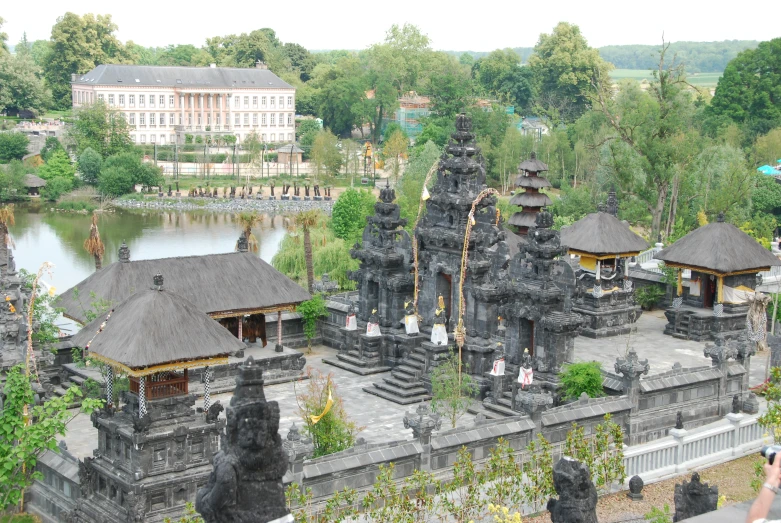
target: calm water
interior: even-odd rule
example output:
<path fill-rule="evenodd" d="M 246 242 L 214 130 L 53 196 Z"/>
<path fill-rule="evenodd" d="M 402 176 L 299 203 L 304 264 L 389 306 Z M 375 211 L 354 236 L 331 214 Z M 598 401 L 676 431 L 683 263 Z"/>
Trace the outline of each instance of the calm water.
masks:
<path fill-rule="evenodd" d="M 132 260 L 230 252 L 234 251 L 236 241 L 241 232 L 234 215 L 196 211 L 169 212 L 165 211 L 134 211 L 118 209 L 114 212 L 100 214 L 98 221 L 99 231 L 106 248 L 103 265 L 117 261 L 119 247 L 124 239 L 128 244 Z M 17 268 L 35 272 L 44 260 L 55 264 L 52 279 L 45 282 L 56 287 L 58 293 L 67 290 L 95 271 L 94 260 L 83 248 L 83 241 L 88 238 L 91 216 L 73 213 L 54 212 L 45 204 L 32 203 L 16 206 L 14 226 L 10 228 L 11 237 L 15 245 L 14 254 Z M 260 240 L 260 257 L 270 263 L 285 233 L 282 216 L 266 216 L 261 230 L 253 230 L 253 234 Z"/>

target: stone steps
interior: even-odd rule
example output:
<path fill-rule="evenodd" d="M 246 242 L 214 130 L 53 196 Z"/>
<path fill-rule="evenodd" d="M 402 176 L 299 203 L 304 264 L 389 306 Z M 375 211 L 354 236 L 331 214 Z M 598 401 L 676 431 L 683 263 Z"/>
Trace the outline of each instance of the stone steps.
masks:
<path fill-rule="evenodd" d="M 485 409 L 490 411 L 494 413 L 500 417 L 506 417 L 517 416 L 521 414 L 514 411 L 510 408 L 500 403 L 496 405 L 485 402 L 481 403 Z"/>
<path fill-rule="evenodd" d="M 399 380 L 392 376 L 390 377 L 383 377 L 383 381 L 387 384 L 400 389 L 405 389 L 420 388 L 420 380 L 412 381 L 407 381 Z"/>
<path fill-rule="evenodd" d="M 422 386 L 402 387 L 398 387 L 386 381 L 373 383 L 373 386 L 386 392 L 397 395 L 402 398 L 406 398 L 423 395 L 428 395 L 427 391 Z"/>
<path fill-rule="evenodd" d="M 369 387 L 363 388 L 364 391 L 370 394 L 374 395 L 401 405 L 406 405 L 430 400 L 431 396 L 420 386 L 420 391 L 417 395 L 411 396 L 400 396 L 396 391 L 390 392 L 377 386 L 376 382 L 373 387 Z"/>
<path fill-rule="evenodd" d="M 341 353 L 337 353 L 337 359 L 357 367 L 362 367 L 375 366 L 379 361 L 378 359 L 372 360 L 361 359 L 357 354 L 357 350 L 355 356 L 350 353 L 345 354 Z"/>
<path fill-rule="evenodd" d="M 392 375 L 395 378 L 401 381 L 417 383 L 420 381 L 420 378 L 415 374 L 402 370 L 397 367 L 393 370 Z"/>
<path fill-rule="evenodd" d="M 323 359 L 322 362 L 363 376 L 375 374 L 390 371 L 391 367 L 384 366 L 366 367 L 357 366 L 339 359 L 332 359 Z"/>
<path fill-rule="evenodd" d="M 491 420 L 504 418 L 505 416 L 491 410 L 489 410 L 480 402 L 474 402 L 467 410 L 467 412 L 474 415 L 483 414 L 487 420 Z"/>

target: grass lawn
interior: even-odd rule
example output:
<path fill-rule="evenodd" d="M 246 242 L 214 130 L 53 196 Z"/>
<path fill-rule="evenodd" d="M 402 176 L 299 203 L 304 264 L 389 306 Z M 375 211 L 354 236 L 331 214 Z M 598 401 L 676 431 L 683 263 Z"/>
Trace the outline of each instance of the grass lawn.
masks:
<path fill-rule="evenodd" d="M 653 80 L 653 72 L 649 70 L 623 69 L 616 69 L 611 71 L 610 75 L 613 80 L 631 79 L 638 81 L 646 80 L 650 82 Z M 718 80 L 722 75 L 722 73 L 692 73 L 687 75 L 687 79 L 690 83 L 699 87 L 705 87 L 709 88 L 716 87 Z"/>
<path fill-rule="evenodd" d="M 5 516 L 0 516 L 0 523 L 40 523 L 41 520 L 35 515 L 27 514 L 19 514 L 15 515 Z"/>

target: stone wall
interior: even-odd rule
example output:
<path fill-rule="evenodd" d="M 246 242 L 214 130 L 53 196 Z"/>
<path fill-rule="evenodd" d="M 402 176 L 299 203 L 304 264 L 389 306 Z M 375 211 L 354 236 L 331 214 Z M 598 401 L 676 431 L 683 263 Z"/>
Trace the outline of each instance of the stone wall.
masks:
<path fill-rule="evenodd" d="M 65 520 L 66 516 L 73 511 L 80 497 L 79 460 L 68 452 L 64 442 L 60 442 L 59 454 L 47 449 L 39 458 L 36 467 L 37 471 L 42 474 L 43 478 L 35 481 L 26 495 L 26 507 L 28 511 L 38 516 L 44 523 L 58 523 Z"/>

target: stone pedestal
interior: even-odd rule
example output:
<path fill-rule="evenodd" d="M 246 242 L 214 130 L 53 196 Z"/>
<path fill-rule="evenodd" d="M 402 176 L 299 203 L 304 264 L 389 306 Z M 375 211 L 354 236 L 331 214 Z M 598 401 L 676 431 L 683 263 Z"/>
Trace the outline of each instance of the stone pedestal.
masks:
<path fill-rule="evenodd" d="M 361 359 L 368 361 L 375 361 L 379 364 L 381 359 L 382 340 L 382 336 L 369 336 L 365 334 L 361 334 L 359 337 L 359 355 Z"/>

